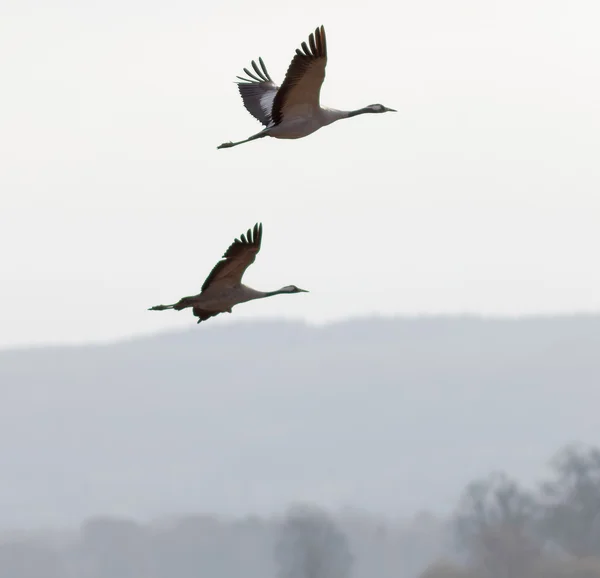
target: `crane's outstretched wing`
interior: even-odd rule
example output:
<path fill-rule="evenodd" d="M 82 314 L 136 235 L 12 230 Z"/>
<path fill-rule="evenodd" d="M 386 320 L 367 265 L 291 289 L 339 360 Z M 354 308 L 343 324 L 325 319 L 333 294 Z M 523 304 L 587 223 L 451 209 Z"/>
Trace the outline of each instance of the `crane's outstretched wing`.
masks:
<path fill-rule="evenodd" d="M 201 291 L 205 291 L 212 283 L 218 282 L 225 286 L 234 286 L 240 283 L 246 269 L 254 262 L 256 255 L 260 249 L 262 237 L 262 223 L 256 223 L 254 228 L 247 231 L 246 235 L 242 234 L 239 239 L 235 239 L 223 256 L 222 260 L 216 264 L 204 282 Z"/>
<path fill-rule="evenodd" d="M 279 88 L 272 80 L 261 57 L 259 59 L 260 69 L 254 60 L 252 66 L 256 74 L 254 74 L 244 67 L 244 71 L 249 78 L 236 77 L 242 81 L 237 83 L 245 108 L 264 125 L 268 126 L 273 123 L 271 112 L 275 96 Z"/>
<path fill-rule="evenodd" d="M 325 31 L 322 25 L 309 35 L 309 47 L 304 41 L 301 46 L 303 50 L 298 49 L 288 68 L 285 79 L 274 98 L 271 115 L 275 124 L 280 124 L 285 116 L 310 116 L 320 105 L 320 90 L 325 77 L 325 69 L 327 61 L 327 52 Z"/>

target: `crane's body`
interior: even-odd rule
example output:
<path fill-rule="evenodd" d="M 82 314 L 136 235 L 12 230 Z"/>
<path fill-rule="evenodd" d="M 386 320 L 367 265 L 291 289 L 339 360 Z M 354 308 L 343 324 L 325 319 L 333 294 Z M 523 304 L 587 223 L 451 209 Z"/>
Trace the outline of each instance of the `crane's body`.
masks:
<path fill-rule="evenodd" d="M 309 47 L 306 42 L 302 42 L 302 51 L 298 49 L 289 67 L 284 81 L 280 87 L 273 82 L 261 57 L 258 65 L 252 60 L 254 73 L 245 68 L 244 71 L 249 78 L 238 77 L 242 82 L 237 83 L 246 109 L 265 126 L 263 130 L 242 141 L 222 143 L 218 148 L 229 148 L 247 142 L 268 136 L 281 139 L 296 139 L 305 137 L 338 120 L 366 113 L 396 112 L 380 104 L 375 104 L 352 111 L 346 111 L 320 106 L 320 90 L 325 77 L 325 69 L 327 61 L 327 49 L 324 27 L 320 26 L 309 38 Z"/>
<path fill-rule="evenodd" d="M 262 224 L 257 223 L 254 227 L 233 242 L 225 253 L 222 260 L 217 263 L 205 281 L 199 294 L 182 298 L 176 303 L 169 305 L 156 305 L 149 310 L 182 310 L 191 307 L 195 316 L 199 318 L 198 323 L 216 315 L 226 312 L 231 313 L 234 306 L 249 301 L 281 294 L 308 292 L 293 285 L 285 286 L 278 290 L 267 292 L 257 290 L 244 285 L 241 280 L 247 267 L 254 262 L 256 255 L 260 249 L 262 238 Z"/>
<path fill-rule="evenodd" d="M 203 292 L 194 297 L 194 305 L 202 308 L 208 311 L 225 311 L 229 312 L 235 305 L 256 299 L 266 297 L 267 293 L 253 289 L 240 283 L 231 287 L 222 287 L 214 285 Z"/>
<path fill-rule="evenodd" d="M 323 107 L 313 108 L 307 106 L 303 114 L 299 114 L 295 116 L 286 118 L 285 123 L 273 126 L 265 130 L 269 136 L 282 139 L 293 139 L 302 138 L 315 132 L 321 128 L 341 119 L 348 117 L 349 112 Z"/>

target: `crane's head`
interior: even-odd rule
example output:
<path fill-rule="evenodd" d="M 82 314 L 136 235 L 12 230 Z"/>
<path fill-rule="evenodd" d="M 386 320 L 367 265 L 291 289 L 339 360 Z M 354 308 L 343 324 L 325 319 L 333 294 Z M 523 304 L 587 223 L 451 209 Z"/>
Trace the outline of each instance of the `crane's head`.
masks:
<path fill-rule="evenodd" d="M 375 113 L 394 112 L 398 112 L 394 109 L 388 108 L 381 104 L 372 104 L 363 108 L 348 112 L 346 116 L 351 117 L 367 113 Z"/>
<path fill-rule="evenodd" d="M 301 289 L 294 285 L 290 285 L 281 288 L 281 289 L 263 294 L 264 297 L 266 297 L 283 294 L 291 294 L 305 292 L 309 291 Z"/>
<path fill-rule="evenodd" d="M 364 108 L 369 110 L 369 112 L 375 113 L 394 112 L 398 112 L 394 109 L 388 108 L 381 104 L 371 104 Z"/>
<path fill-rule="evenodd" d="M 280 288 L 280 293 L 288 293 L 290 294 L 304 292 L 309 292 L 306 290 L 301 289 L 294 285 L 288 285 L 290 286 L 286 286 L 281 289 Z"/>

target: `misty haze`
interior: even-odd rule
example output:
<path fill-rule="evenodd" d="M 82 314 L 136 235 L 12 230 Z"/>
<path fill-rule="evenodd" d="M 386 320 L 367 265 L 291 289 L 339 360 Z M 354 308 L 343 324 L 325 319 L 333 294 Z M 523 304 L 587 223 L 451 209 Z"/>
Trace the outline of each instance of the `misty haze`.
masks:
<path fill-rule="evenodd" d="M 208 326 L 103 345 L 6 350 L 0 353 L 1 398 L 9 401 L 0 408 L 0 444 L 3 463 L 0 502 L 5 540 L 0 568 L 27 568 L 14 560 L 35 555 L 52 557 L 58 576 L 131 576 L 169 576 L 166 567 L 182 576 L 203 574 L 264 576 L 276 574 L 275 550 L 283 515 L 297 504 L 308 504 L 342 533 L 352 560 L 352 576 L 416 576 L 439 558 L 461 561 L 466 555 L 458 545 L 453 523 L 459 499 L 471 483 L 501 471 L 528 490 L 553 477 L 549 460 L 574 441 L 599 439 L 600 429 L 595 398 L 600 372 L 600 317 L 573 316 L 507 320 L 458 317 L 359 319 L 318 327 L 296 322 L 240 322 L 225 326 Z M 569 546 L 552 536 L 534 534 L 540 542 L 568 555 Z M 595 497 L 600 500 L 600 462 L 596 462 Z M 47 575 L 11 570 L 13 577 Z"/>

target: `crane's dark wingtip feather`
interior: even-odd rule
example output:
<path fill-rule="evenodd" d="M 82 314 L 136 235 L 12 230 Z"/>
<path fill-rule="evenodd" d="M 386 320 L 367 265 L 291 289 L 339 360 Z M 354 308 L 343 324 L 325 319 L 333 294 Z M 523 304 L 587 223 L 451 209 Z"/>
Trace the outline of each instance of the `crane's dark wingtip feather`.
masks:
<path fill-rule="evenodd" d="M 327 57 L 327 52 L 326 39 L 325 30 L 322 24 L 315 32 L 317 39 L 317 44 L 319 51 L 318 56 L 323 57 Z"/>
<path fill-rule="evenodd" d="M 317 47 L 318 37 L 318 32 L 316 29 L 315 34 L 311 34 L 309 37 L 309 45 L 310 43 L 311 54 L 315 55 L 315 57 L 318 53 Z M 317 42 L 315 42 L 315 35 L 317 38 Z"/>
<path fill-rule="evenodd" d="M 269 82 L 272 82 L 272 80 L 263 61 L 261 57 L 259 57 L 259 62 L 261 66 L 265 76 Z"/>
<path fill-rule="evenodd" d="M 253 59 L 251 63 L 253 68 L 262 81 L 263 82 L 267 82 L 267 80 L 266 78 L 254 60 Z"/>
<path fill-rule="evenodd" d="M 246 68 L 243 68 L 244 72 L 252 79 L 256 82 L 262 82 L 262 80 L 258 77 L 252 73 Z M 257 65 L 252 60 L 252 64 L 255 66 Z"/>
<path fill-rule="evenodd" d="M 324 26 L 322 25 L 314 30 L 314 32 L 311 32 L 308 38 L 308 42 L 301 42 L 301 49 L 296 49 L 296 54 L 304 57 L 321 58 L 326 58 L 327 54 L 326 42 Z"/>

